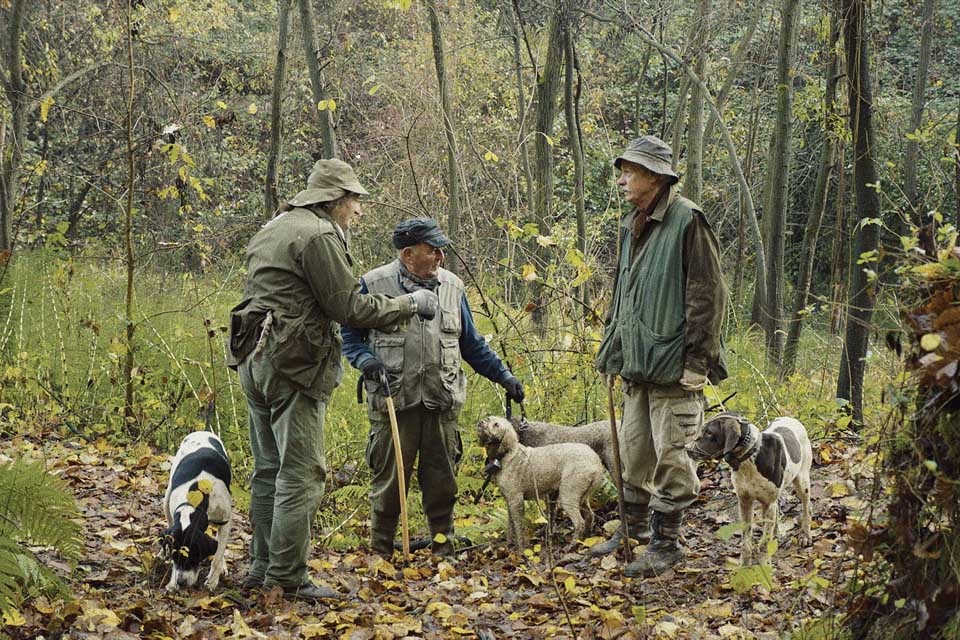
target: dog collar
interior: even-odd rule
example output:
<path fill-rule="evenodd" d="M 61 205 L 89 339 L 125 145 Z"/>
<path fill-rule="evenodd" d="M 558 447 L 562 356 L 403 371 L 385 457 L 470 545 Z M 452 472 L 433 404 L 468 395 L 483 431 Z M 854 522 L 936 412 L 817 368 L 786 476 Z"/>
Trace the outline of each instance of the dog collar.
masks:
<path fill-rule="evenodd" d="M 724 459 L 734 471 L 738 471 L 741 464 L 752 457 L 759 451 L 760 443 L 759 430 L 752 424 L 748 422 L 741 422 L 741 436 L 735 448 L 731 451 L 724 455 Z"/>

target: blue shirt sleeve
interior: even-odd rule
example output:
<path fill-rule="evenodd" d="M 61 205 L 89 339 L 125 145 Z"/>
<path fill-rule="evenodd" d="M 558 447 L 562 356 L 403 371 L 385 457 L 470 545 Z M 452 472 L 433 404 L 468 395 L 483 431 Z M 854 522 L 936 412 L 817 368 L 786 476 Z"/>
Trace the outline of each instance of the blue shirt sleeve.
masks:
<path fill-rule="evenodd" d="M 501 360 L 479 333 L 473 320 L 471 311 L 465 293 L 461 299 L 461 335 L 459 341 L 459 345 L 462 357 L 477 373 L 500 385 L 511 375 Z"/>
<path fill-rule="evenodd" d="M 373 358 L 374 354 L 367 343 L 368 330 L 341 326 L 341 334 L 343 341 L 342 350 L 343 354 L 354 368 L 360 369 L 368 358 Z M 367 294 L 368 290 L 364 280 L 360 278 L 360 294 Z"/>

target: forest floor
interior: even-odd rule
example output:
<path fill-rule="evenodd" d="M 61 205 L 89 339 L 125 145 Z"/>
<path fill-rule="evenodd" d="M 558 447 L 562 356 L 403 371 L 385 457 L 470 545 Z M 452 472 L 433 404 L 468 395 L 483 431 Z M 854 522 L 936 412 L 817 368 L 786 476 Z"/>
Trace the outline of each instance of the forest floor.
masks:
<path fill-rule="evenodd" d="M 37 438 L 18 436 L 0 443 L 0 461 L 22 455 L 45 460 L 48 468 L 71 485 L 84 518 L 85 554 L 75 569 L 42 551 L 40 556 L 65 579 L 73 598 L 53 601 L 43 596 L 24 602 L 22 616 L 6 617 L 3 632 L 14 638 L 351 638 L 633 638 L 656 637 L 701 638 L 777 638 L 800 631 L 830 611 L 851 575 L 855 561 L 844 543 L 844 527 L 869 505 L 856 491 L 865 458 L 856 446 L 840 441 L 815 443 L 813 479 L 813 547 L 798 548 L 795 541 L 799 506 L 791 491 L 782 505 L 781 544 L 773 559 L 772 579 L 758 571 L 738 569 L 739 535 L 722 535 L 722 527 L 738 520 L 727 468 L 705 475 L 700 501 L 690 510 L 684 536 L 689 555 L 683 568 L 644 582 L 623 577 L 616 558 L 592 559 L 581 553 L 549 553 L 538 546 L 524 554 L 509 553 L 499 540 L 461 552 L 452 562 L 419 550 L 408 564 L 391 564 L 364 549 L 337 552 L 316 548 L 309 563 L 313 577 L 343 594 L 343 601 L 318 604 L 287 602 L 275 592 L 242 591 L 250 532 L 246 513 L 240 513 L 227 553 L 229 570 L 214 594 L 200 588 L 172 595 L 163 590 L 165 567 L 156 560 L 158 534 L 166 525 L 161 514 L 161 501 L 168 475 L 168 454 L 143 447 L 112 448 L 104 439 L 91 443 L 63 439 L 54 431 Z"/>

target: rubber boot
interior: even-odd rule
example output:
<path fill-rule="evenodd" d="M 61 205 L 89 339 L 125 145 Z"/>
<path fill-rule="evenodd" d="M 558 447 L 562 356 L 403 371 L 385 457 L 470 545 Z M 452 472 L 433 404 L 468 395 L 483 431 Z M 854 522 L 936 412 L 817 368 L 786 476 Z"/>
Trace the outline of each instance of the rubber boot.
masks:
<path fill-rule="evenodd" d="M 394 540 L 397 524 L 396 520 L 390 520 L 374 516 L 371 523 L 371 548 L 373 552 L 389 560 L 392 556 L 394 551 Z"/>
<path fill-rule="evenodd" d="M 650 517 L 650 511 L 647 505 L 635 503 L 625 502 L 625 509 L 628 528 L 631 539 L 636 540 L 641 544 L 648 544 L 651 538 Z M 623 528 L 621 525 L 610 539 L 594 544 L 587 552 L 589 556 L 598 557 L 609 554 L 615 551 L 622 545 L 623 535 Z"/>
<path fill-rule="evenodd" d="M 624 569 L 624 574 L 628 577 L 652 577 L 657 576 L 671 569 L 683 559 L 685 554 L 679 543 L 679 535 L 683 517 L 683 511 L 679 510 L 671 513 L 662 513 L 654 511 L 652 517 L 652 525 L 653 533 L 652 540 L 641 555 Z"/>

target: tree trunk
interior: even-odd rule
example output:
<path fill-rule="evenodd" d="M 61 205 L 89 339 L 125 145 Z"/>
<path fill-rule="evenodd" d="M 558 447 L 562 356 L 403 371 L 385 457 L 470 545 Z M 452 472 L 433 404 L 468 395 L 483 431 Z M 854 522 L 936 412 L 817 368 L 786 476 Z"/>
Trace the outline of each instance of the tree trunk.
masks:
<path fill-rule="evenodd" d="M 956 125 L 954 131 L 954 149 L 955 171 L 955 181 L 954 185 L 955 191 L 956 209 L 955 226 L 960 229 L 960 94 L 958 94 L 958 103 Z"/>
<path fill-rule="evenodd" d="M 125 121 L 127 172 L 127 195 L 124 213 L 124 237 L 126 280 L 125 309 L 126 339 L 123 373 L 124 397 L 124 413 L 127 423 L 125 428 L 135 436 L 139 435 L 139 429 L 135 423 L 133 370 L 134 364 L 134 344 L 135 324 L 133 320 L 135 259 L 134 255 L 132 231 L 135 177 L 135 155 L 133 121 L 135 86 L 132 21 L 132 0 L 127 0 L 125 16 L 126 20 L 128 79 Z"/>
<path fill-rule="evenodd" d="M 278 168 L 281 143 L 282 113 L 282 98 L 285 80 L 287 57 L 286 49 L 287 45 L 292 0 L 278 0 L 278 20 L 279 24 L 276 61 L 271 98 L 271 115 L 270 144 L 268 153 L 265 186 L 264 215 L 268 218 L 276 211 L 279 205 L 277 190 Z"/>
<path fill-rule="evenodd" d="M 738 192 L 739 214 L 737 255 L 735 278 L 735 298 L 738 307 L 744 296 L 744 282 L 746 247 L 745 226 L 747 216 L 745 199 L 742 185 Z M 745 158 L 745 180 L 749 186 L 752 180 L 752 169 L 754 162 L 754 152 L 760 114 L 759 87 L 761 75 L 757 73 L 753 91 L 751 109 L 748 131 L 747 147 Z M 751 318 L 751 325 L 755 324 Z"/>
<path fill-rule="evenodd" d="M 738 44 L 734 59 L 729 69 L 725 80 L 716 100 L 717 107 L 721 111 L 728 98 L 734 83 L 738 77 L 758 24 L 763 12 L 762 2 L 757 8 Z M 703 144 L 709 144 L 717 121 L 715 116 L 711 113 L 704 128 Z"/>
<path fill-rule="evenodd" d="M 554 121 L 556 116 L 563 52 L 563 34 L 566 17 L 565 0 L 560 0 L 550 20 L 546 59 L 541 76 L 537 83 L 535 104 L 536 122 L 535 126 L 534 213 L 541 234 L 549 236 L 552 218 L 553 176 L 552 137 Z M 533 294 L 533 320 L 541 333 L 546 331 L 547 313 L 542 286 L 534 281 Z M 538 245 L 536 251 L 543 269 L 547 263 L 546 249 Z"/>
<path fill-rule="evenodd" d="M 5 154 L 0 162 L 0 265 L 5 264 L 12 254 L 14 242 L 12 224 L 18 198 L 19 175 L 24 146 L 26 139 L 26 112 L 28 108 L 29 99 L 25 91 L 22 63 L 22 27 L 28 7 L 32 3 L 28 0 L 13 0 L 9 13 L 6 38 L 6 48 L 3 52 L 8 72 L 1 76 L 4 92 L 10 105 L 11 117 L 11 126 L 8 132 L 9 155 Z"/>
<path fill-rule="evenodd" d="M 457 162 L 458 152 L 454 128 L 454 115 L 452 105 L 452 91 L 447 74 L 442 29 L 436 6 L 435 0 L 427 0 L 426 5 L 428 11 L 431 29 L 433 51 L 441 102 L 441 107 L 447 144 L 447 173 L 449 202 L 447 224 L 448 233 L 455 238 L 459 236 L 460 213 L 459 198 L 460 187 L 459 172 Z M 447 266 L 451 271 L 457 272 L 455 261 L 451 261 Z"/>
<path fill-rule="evenodd" d="M 694 85 L 691 92 L 690 103 L 690 116 L 688 128 L 687 157 L 686 173 L 684 183 L 683 195 L 697 203 L 701 202 L 702 192 L 703 133 L 703 95 L 698 85 Z M 705 77 L 707 56 L 706 47 L 711 8 L 711 0 L 700 0 L 693 41 L 693 51 L 697 52 L 696 74 L 701 80 Z"/>
<path fill-rule="evenodd" d="M 579 81 L 575 83 L 575 74 L 579 78 L 574 42 L 573 25 L 568 23 L 565 30 L 565 113 L 570 150 L 574 166 L 574 180 L 577 232 L 577 247 L 582 256 L 586 256 L 586 223 L 584 187 L 584 162 L 580 131 L 578 102 L 580 93 Z M 578 298 L 589 307 L 589 292 L 585 283 L 578 288 Z"/>
<path fill-rule="evenodd" d="M 781 11 L 781 24 L 778 59 L 777 87 L 778 99 L 767 179 L 767 202 L 766 215 L 769 223 L 767 248 L 765 308 L 766 312 L 764 325 L 766 342 L 767 359 L 772 368 L 779 370 L 782 363 L 784 337 L 782 329 L 784 252 L 789 180 L 792 152 L 791 145 L 792 135 L 793 76 L 796 63 L 796 50 L 797 28 L 801 14 L 801 0 L 784 0 Z"/>
<path fill-rule="evenodd" d="M 921 128 L 925 103 L 925 96 L 932 43 L 932 34 L 935 23 L 936 0 L 924 0 L 922 19 L 919 59 L 912 100 L 910 132 L 914 134 Z M 904 154 L 904 193 L 906 202 L 904 218 L 921 229 L 921 238 L 925 238 L 926 242 L 920 245 L 930 253 L 936 250 L 933 245 L 933 221 L 924 220 L 920 212 L 920 204 L 917 191 L 917 168 L 919 157 L 919 140 L 915 137 L 908 137 Z M 929 229 L 923 230 L 929 225 Z"/>
<path fill-rule="evenodd" d="M 862 224 L 867 218 L 880 218 L 879 196 L 874 186 L 877 182 L 875 137 L 872 119 L 873 100 L 869 64 L 869 40 L 866 33 L 865 0 L 842 0 L 845 22 L 844 30 L 850 99 L 850 124 L 854 147 L 854 186 L 856 197 L 856 213 L 859 223 L 856 228 L 853 261 L 865 253 L 877 250 L 879 241 L 879 224 Z M 869 279 L 865 268 L 853 269 L 848 297 L 848 313 L 845 339 L 838 380 L 837 397 L 851 401 L 854 421 L 863 422 L 863 383 L 870 324 L 874 307 L 876 280 Z"/>
<path fill-rule="evenodd" d="M 831 15 L 831 29 L 826 53 L 828 62 L 825 68 L 825 85 L 823 123 L 824 141 L 822 146 L 813 200 L 805 229 L 800 261 L 800 268 L 795 287 L 793 306 L 784 353 L 782 376 L 787 377 L 795 371 L 797 351 L 800 338 L 804 312 L 809 294 L 819 231 L 826 207 L 831 175 L 835 160 L 834 134 L 831 130 L 835 109 L 835 97 L 838 80 L 838 63 L 836 55 L 836 45 L 839 38 L 839 22 L 835 15 Z"/>
<path fill-rule="evenodd" d="M 330 109 L 318 110 L 317 105 L 325 99 L 325 80 L 319 62 L 322 53 L 317 41 L 312 0 L 298 0 L 300 12 L 305 59 L 310 78 L 313 100 L 312 111 L 317 116 L 322 142 L 322 148 L 321 152 L 323 158 L 334 158 L 338 156 L 338 152 L 336 138 L 332 120 L 332 113 Z"/>
<path fill-rule="evenodd" d="M 831 334 L 837 336 L 845 318 L 842 303 L 846 291 L 845 284 L 844 269 L 847 240 L 845 217 L 846 208 L 845 204 L 846 192 L 845 147 L 844 139 L 838 141 L 837 180 L 836 206 L 834 236 L 831 265 L 831 288 L 833 292 L 831 304 Z"/>
<path fill-rule="evenodd" d="M 519 22 L 520 18 L 515 9 L 516 5 L 511 2 L 511 9 L 508 13 L 510 17 L 511 38 L 513 45 L 513 60 L 515 72 L 515 79 L 517 94 L 518 120 L 517 141 L 520 151 L 525 184 L 526 206 L 533 207 L 533 179 L 526 133 L 527 98 L 523 80 L 523 70 L 520 43 L 521 37 Z"/>
<path fill-rule="evenodd" d="M 677 98 L 677 102 L 671 129 L 671 139 L 670 144 L 673 152 L 672 159 L 672 167 L 675 172 L 679 164 L 679 159 L 681 155 L 681 142 L 683 133 L 685 128 L 683 124 L 686 111 L 687 99 L 690 89 L 690 80 L 688 76 L 684 75 L 679 86 Z"/>
<path fill-rule="evenodd" d="M 646 75 L 652 51 L 652 47 L 648 45 L 645 51 L 640 71 L 637 76 L 635 84 L 634 117 L 634 128 L 635 136 L 638 137 L 642 135 L 641 120 L 641 102 L 643 95 L 643 87 L 645 83 Z"/>

